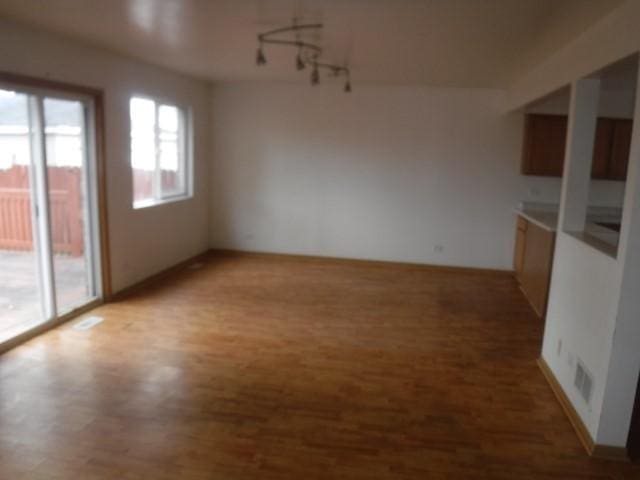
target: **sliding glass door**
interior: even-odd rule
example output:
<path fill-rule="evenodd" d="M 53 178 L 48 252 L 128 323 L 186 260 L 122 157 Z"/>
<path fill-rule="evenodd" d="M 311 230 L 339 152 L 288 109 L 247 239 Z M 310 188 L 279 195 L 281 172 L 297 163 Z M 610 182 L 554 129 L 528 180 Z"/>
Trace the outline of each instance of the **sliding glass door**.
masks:
<path fill-rule="evenodd" d="M 29 108 L 29 96 L 11 91 L 0 90 L 0 339 L 19 329 L 21 325 L 31 323 L 42 318 L 41 290 L 37 250 L 34 211 L 32 207 L 35 197 L 33 186 L 34 171 L 31 150 Z"/>
<path fill-rule="evenodd" d="M 94 140 L 93 104 L 91 98 L 0 85 L 0 342 L 81 307 L 101 297 L 98 248 Z"/>

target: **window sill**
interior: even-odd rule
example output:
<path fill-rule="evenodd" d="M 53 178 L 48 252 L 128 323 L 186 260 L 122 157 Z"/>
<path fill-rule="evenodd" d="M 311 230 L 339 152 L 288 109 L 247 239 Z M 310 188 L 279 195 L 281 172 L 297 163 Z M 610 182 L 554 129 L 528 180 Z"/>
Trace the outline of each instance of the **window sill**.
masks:
<path fill-rule="evenodd" d="M 152 199 L 137 201 L 134 202 L 133 205 L 134 210 L 139 210 L 153 207 L 160 206 L 183 201 L 192 199 L 194 197 L 191 195 L 179 195 L 181 196 L 172 197 L 164 199 Z"/>

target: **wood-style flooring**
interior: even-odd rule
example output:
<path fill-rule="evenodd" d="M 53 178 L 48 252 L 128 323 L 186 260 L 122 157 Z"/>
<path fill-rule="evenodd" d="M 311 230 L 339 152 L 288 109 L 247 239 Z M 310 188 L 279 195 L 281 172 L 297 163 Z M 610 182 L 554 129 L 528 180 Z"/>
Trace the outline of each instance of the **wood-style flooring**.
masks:
<path fill-rule="evenodd" d="M 92 311 L 106 320 L 89 331 L 76 331 L 69 323 L 0 356 L 0 480 L 80 479 L 275 479 L 442 479 L 631 480 L 640 478 L 639 466 L 589 459 L 537 366 L 543 327 L 509 274 L 279 256 L 226 254 L 210 257 L 201 268 L 188 269 L 128 298 Z"/>

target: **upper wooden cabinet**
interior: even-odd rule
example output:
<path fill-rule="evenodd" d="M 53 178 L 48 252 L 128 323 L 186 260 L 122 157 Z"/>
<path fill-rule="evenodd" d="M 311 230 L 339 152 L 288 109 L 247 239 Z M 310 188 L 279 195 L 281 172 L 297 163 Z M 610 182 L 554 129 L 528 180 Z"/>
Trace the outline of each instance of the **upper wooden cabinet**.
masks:
<path fill-rule="evenodd" d="M 608 178 L 615 180 L 626 180 L 628 164 L 630 153 L 630 149 L 633 121 L 631 120 L 616 120 L 613 134 L 612 143 L 611 157 L 609 165 Z"/>
<path fill-rule="evenodd" d="M 565 148 L 567 132 L 567 115 L 528 114 L 526 117 L 522 161 L 522 174 L 527 175 L 561 177 L 563 172 Z M 632 126 L 633 120 L 608 118 L 598 118 L 594 145 L 592 169 L 592 179 L 626 180 Z"/>
<path fill-rule="evenodd" d="M 614 135 L 615 123 L 614 119 L 602 118 L 597 119 L 596 133 L 593 154 L 592 172 L 591 176 L 595 179 L 608 179 L 608 174 L 611 155 L 612 141 Z"/>
<path fill-rule="evenodd" d="M 527 175 L 562 177 L 567 129 L 567 116 L 557 115 L 527 114 L 526 118 L 523 147 L 522 164 L 522 174 Z"/>

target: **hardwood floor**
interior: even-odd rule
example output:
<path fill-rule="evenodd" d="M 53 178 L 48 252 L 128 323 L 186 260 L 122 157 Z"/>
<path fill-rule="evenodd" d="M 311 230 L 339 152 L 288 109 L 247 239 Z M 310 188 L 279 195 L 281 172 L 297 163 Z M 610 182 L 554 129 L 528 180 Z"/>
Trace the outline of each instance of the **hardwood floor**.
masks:
<path fill-rule="evenodd" d="M 543 327 L 509 274 L 383 264 L 256 255 L 221 255 L 210 258 L 202 268 L 189 270 L 122 301 L 101 307 L 90 313 L 106 320 L 90 331 L 76 331 L 67 324 L 0 357 L 0 479 L 465 479 L 640 479 L 638 466 L 589 459 L 537 366 Z"/>

